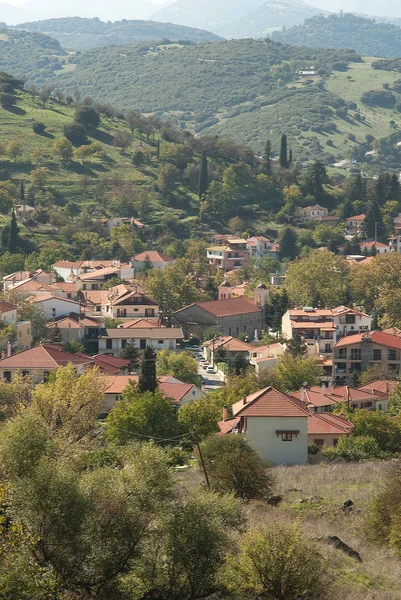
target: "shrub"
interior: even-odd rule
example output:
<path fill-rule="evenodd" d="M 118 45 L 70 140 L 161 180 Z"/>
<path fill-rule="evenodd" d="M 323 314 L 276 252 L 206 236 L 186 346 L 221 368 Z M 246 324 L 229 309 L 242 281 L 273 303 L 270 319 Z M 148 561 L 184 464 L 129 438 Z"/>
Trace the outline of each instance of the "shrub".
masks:
<path fill-rule="evenodd" d="M 386 458 L 387 455 L 381 451 L 377 442 L 373 437 L 365 436 L 351 436 L 349 437 L 340 439 L 337 447 L 332 447 L 324 448 L 322 452 L 324 456 L 331 459 L 340 458 L 347 461 L 375 460 Z"/>
<path fill-rule="evenodd" d="M 234 435 L 221 436 L 211 435 L 201 445 L 203 458 L 212 489 L 221 492 L 232 492 L 238 497 L 249 499 L 260 499 L 270 495 L 273 487 L 274 479 L 271 473 L 269 464 L 262 460 L 257 452 L 251 448 L 242 436 Z M 198 461 L 201 466 L 200 456 Z"/>
<path fill-rule="evenodd" d="M 240 545 L 240 552 L 229 558 L 222 576 L 224 582 L 231 593 L 230 598 L 261 598 L 281 600 L 296 600 L 302 598 L 310 600 L 317 600 L 326 596 L 328 582 L 326 573 L 327 567 L 324 559 L 316 547 L 300 533 L 298 524 L 290 524 L 274 523 L 269 527 L 255 528 L 243 536 Z"/>
<path fill-rule="evenodd" d="M 33 132 L 39 135 L 43 135 L 44 134 L 46 129 L 46 125 L 42 122 L 35 122 L 32 126 Z"/>
<path fill-rule="evenodd" d="M 396 98 L 391 91 L 383 90 L 371 90 L 362 94 L 361 99 L 362 103 L 368 105 L 379 106 L 385 108 L 393 108 L 396 102 Z"/>
<path fill-rule="evenodd" d="M 73 145 L 79 146 L 87 144 L 88 140 L 87 135 L 85 129 L 82 125 L 78 124 L 72 124 L 64 126 L 64 135 Z"/>
<path fill-rule="evenodd" d="M 85 108 L 78 109 L 75 114 L 75 121 L 81 125 L 86 128 L 97 128 L 100 124 L 100 117 L 97 111 L 90 107 L 83 107 Z"/>
<path fill-rule="evenodd" d="M 367 526 L 368 532 L 373 539 L 383 544 L 389 544 L 392 548 L 400 557 L 401 553 L 401 523 L 400 519 L 401 505 L 401 466 L 395 462 L 388 469 L 388 473 L 382 488 L 376 497 L 371 508 L 367 521 Z"/>
<path fill-rule="evenodd" d="M 0 105 L 4 108 L 10 107 L 15 105 L 16 103 L 16 98 L 13 94 L 5 93 L 0 93 Z"/>
<path fill-rule="evenodd" d="M 145 162 L 145 156 L 143 152 L 139 150 L 136 150 L 132 155 L 132 163 L 136 166 L 142 166 Z"/>

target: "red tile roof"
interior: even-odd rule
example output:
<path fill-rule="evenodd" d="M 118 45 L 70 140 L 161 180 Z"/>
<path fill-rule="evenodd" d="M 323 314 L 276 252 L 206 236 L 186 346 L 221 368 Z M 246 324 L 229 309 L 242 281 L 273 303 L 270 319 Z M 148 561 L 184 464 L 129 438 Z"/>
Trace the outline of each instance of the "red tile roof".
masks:
<path fill-rule="evenodd" d="M 148 257 L 152 263 L 174 262 L 175 260 L 174 258 L 168 255 L 161 253 L 157 251 L 146 251 L 141 253 L 134 256 L 134 260 L 140 262 L 144 261 Z"/>
<path fill-rule="evenodd" d="M 236 403 L 232 407 L 234 416 L 259 417 L 307 417 L 309 413 L 304 404 L 295 398 L 281 392 L 270 386 L 250 395 L 245 398 L 245 404 L 243 399 Z"/>
<path fill-rule="evenodd" d="M 31 370 L 40 369 L 54 369 L 61 366 L 65 366 L 69 363 L 76 365 L 93 365 L 95 361 L 92 357 L 82 353 L 77 353 L 73 354 L 63 351 L 62 347 L 54 344 L 42 344 L 40 346 L 26 350 L 14 355 L 0 360 L 0 369 L 27 369 Z"/>
<path fill-rule="evenodd" d="M 365 220 L 365 214 L 361 214 L 353 216 L 352 216 L 346 219 L 346 221 L 361 221 L 361 222 Z"/>
<path fill-rule="evenodd" d="M 353 424 L 345 418 L 327 413 L 323 414 L 319 413 L 310 413 L 308 420 L 308 434 L 317 435 L 331 434 L 346 435 L 354 428 Z"/>
<path fill-rule="evenodd" d="M 379 331 L 370 331 L 372 332 L 361 333 L 344 337 L 335 344 L 334 347 L 335 349 L 345 347 L 349 345 L 357 344 L 361 342 L 363 338 L 370 338 L 374 343 L 388 348 L 397 349 L 401 350 L 401 338 L 390 334 Z"/>
<path fill-rule="evenodd" d="M 242 314 L 262 312 L 262 308 L 257 306 L 249 299 L 245 297 L 239 297 L 230 299 L 201 302 L 190 305 L 191 306 L 196 306 L 208 312 L 216 317 L 232 316 Z M 177 314 L 189 307 L 185 307 L 176 313 Z"/>
<path fill-rule="evenodd" d="M 12 311 L 17 309 L 17 306 L 13 304 L 6 302 L 0 302 L 0 313 L 2 313 Z"/>
<path fill-rule="evenodd" d="M 192 390 L 196 387 L 194 384 L 190 384 L 178 381 L 177 382 L 162 381 L 161 377 L 159 380 L 159 389 L 164 395 L 173 399 L 177 404 Z M 107 388 L 106 393 L 116 395 L 120 395 L 129 384 L 131 382 L 137 383 L 140 377 L 136 375 L 127 376 L 121 375 L 109 376 L 106 379 L 106 384 Z"/>
<path fill-rule="evenodd" d="M 332 393 L 328 391 L 324 394 L 321 388 L 317 387 L 318 388 L 306 388 L 303 394 L 301 390 L 292 393 L 292 396 L 301 402 L 302 395 L 304 397 L 304 401 L 306 404 L 310 404 L 317 408 L 320 407 L 333 406 L 339 403 L 341 400 L 333 397 Z"/>
<path fill-rule="evenodd" d="M 388 395 L 393 392 L 396 387 L 398 382 L 393 380 L 377 380 L 369 383 L 364 386 L 361 386 L 357 389 L 373 393 L 377 393 Z"/>
<path fill-rule="evenodd" d="M 370 241 L 368 242 L 364 242 L 361 244 L 361 248 L 370 248 L 374 247 L 379 248 L 389 248 L 388 244 L 383 243 L 378 241 Z"/>
<path fill-rule="evenodd" d="M 217 424 L 220 430 L 221 431 L 217 434 L 220 435 L 226 435 L 231 433 L 234 428 L 238 426 L 240 422 L 240 418 L 234 418 L 229 420 L 223 421 L 219 421 Z"/>
<path fill-rule="evenodd" d="M 206 341 L 202 344 L 206 347 L 213 348 L 214 346 L 214 350 L 221 348 L 227 351 L 234 352 L 239 352 L 244 351 L 251 352 L 255 350 L 253 346 L 235 338 L 231 336 L 222 336 L 215 339 L 214 342 L 211 340 Z"/>

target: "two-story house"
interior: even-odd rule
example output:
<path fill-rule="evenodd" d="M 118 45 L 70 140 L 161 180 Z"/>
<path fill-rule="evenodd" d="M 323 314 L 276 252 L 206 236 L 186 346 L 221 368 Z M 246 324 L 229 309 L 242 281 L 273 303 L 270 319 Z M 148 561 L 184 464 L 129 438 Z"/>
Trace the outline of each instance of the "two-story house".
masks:
<path fill-rule="evenodd" d="M 93 317 L 114 317 L 122 319 L 133 319 L 153 317 L 158 317 L 159 313 L 159 307 L 157 302 L 147 296 L 143 293 L 135 286 L 127 286 L 122 284 L 106 290 L 80 290 L 79 295 L 80 301 L 84 309 L 85 315 Z"/>
<path fill-rule="evenodd" d="M 174 264 L 177 261 L 172 257 L 154 250 L 148 250 L 134 256 L 131 260 L 136 271 L 140 271 L 143 269 L 145 262 L 151 261 L 152 268 L 164 270 L 166 268 Z"/>
<path fill-rule="evenodd" d="M 328 209 L 317 204 L 316 205 L 299 208 L 297 210 L 297 215 L 300 221 L 316 220 L 322 217 L 328 217 Z"/>
<path fill-rule="evenodd" d="M 366 241 L 368 242 L 363 242 L 361 245 L 361 251 L 366 251 L 370 252 L 375 251 L 377 255 L 378 254 L 385 254 L 390 253 L 391 249 L 390 245 L 377 241 Z"/>
<path fill-rule="evenodd" d="M 5 301 L 0 303 L 0 321 L 2 326 L 5 327 L 12 326 L 15 330 L 15 339 L 11 344 L 10 349 L 18 349 L 22 350 L 32 347 L 32 328 L 31 321 L 22 321 L 18 320 L 17 310 L 17 306 Z"/>
<path fill-rule="evenodd" d="M 290 339 L 300 335 L 311 349 L 313 355 L 312 348 L 318 346 L 319 353 L 324 356 L 332 356 L 333 346 L 341 337 L 360 331 L 368 331 L 371 326 L 371 317 L 368 315 L 357 310 L 344 306 L 340 306 L 332 309 L 318 309 L 310 307 L 305 307 L 302 309 L 290 309 L 282 316 L 282 331 L 285 338 Z"/>
<path fill-rule="evenodd" d="M 276 259 L 279 251 L 279 244 L 273 243 L 267 238 L 263 236 L 254 236 L 247 239 L 247 248 L 251 257 L 257 257 L 270 256 Z"/>
<path fill-rule="evenodd" d="M 129 329 L 118 327 L 120 328 L 102 330 L 99 337 L 99 353 L 117 355 L 125 348 L 128 342 L 134 342 L 136 346 L 139 350 L 145 350 L 148 346 L 158 350 L 166 349 L 173 350 L 178 350 L 181 343 L 183 342 L 184 336 L 181 328 L 166 328 L 166 327 L 142 329 L 135 328 Z"/>
<path fill-rule="evenodd" d="M 344 337 L 337 342 L 334 346 L 334 354 L 333 358 L 334 366 L 334 376 L 337 383 L 346 383 L 350 375 L 355 372 L 360 373 L 365 371 L 373 365 L 379 365 L 386 372 L 397 377 L 400 373 L 401 359 L 401 337 L 378 331 L 369 331 Z"/>
<path fill-rule="evenodd" d="M 207 248 L 207 257 L 210 264 L 221 270 L 225 273 L 241 267 L 246 266 L 249 260 L 249 251 L 247 247 L 247 241 L 244 239 L 230 238 L 225 245 L 212 246 Z"/>
<path fill-rule="evenodd" d="M 348 218 L 346 218 L 346 227 L 348 234 L 353 235 L 353 236 L 358 235 L 361 231 L 361 229 L 365 219 L 365 214 L 358 214 L 360 215 L 355 215 Z"/>

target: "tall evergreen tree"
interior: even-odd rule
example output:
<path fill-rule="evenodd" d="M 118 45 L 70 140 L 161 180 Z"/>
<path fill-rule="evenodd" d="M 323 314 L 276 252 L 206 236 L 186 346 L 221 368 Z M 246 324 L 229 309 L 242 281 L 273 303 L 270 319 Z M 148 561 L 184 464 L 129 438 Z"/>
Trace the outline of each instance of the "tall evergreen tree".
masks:
<path fill-rule="evenodd" d="M 264 161 L 264 165 L 263 169 L 266 175 L 271 176 L 272 172 L 271 155 L 272 147 L 271 149 L 271 144 L 270 140 L 267 140 L 265 146 L 263 157 Z"/>
<path fill-rule="evenodd" d="M 24 186 L 24 182 L 25 181 L 21 180 L 20 191 L 20 198 L 21 204 L 25 204 L 25 195 Z"/>
<path fill-rule="evenodd" d="M 385 237 L 385 230 L 379 203 L 376 199 L 374 199 L 367 203 L 367 208 L 365 214 L 365 218 L 362 227 L 362 231 L 365 237 L 369 239 L 373 239 L 377 238 L 379 240 Z"/>
<path fill-rule="evenodd" d="M 284 133 L 281 138 L 280 153 L 279 162 L 281 167 L 284 168 L 288 168 L 288 164 L 287 145 L 287 137 Z"/>
<path fill-rule="evenodd" d="M 139 378 L 138 387 L 139 392 L 142 393 L 147 392 L 145 391 L 155 392 L 158 386 L 156 374 L 156 356 L 155 352 L 152 347 L 147 347 L 145 350 L 141 366 L 141 370 Z"/>
<path fill-rule="evenodd" d="M 202 200 L 208 188 L 209 183 L 208 178 L 208 162 L 206 152 L 204 149 L 202 152 L 202 156 L 199 177 L 199 200 Z"/>
<path fill-rule="evenodd" d="M 15 211 L 13 209 L 12 213 L 9 231 L 8 240 L 8 251 L 13 254 L 17 252 L 18 242 L 18 234 L 19 230 L 16 219 Z"/>
<path fill-rule="evenodd" d="M 142 264 L 141 271 L 145 273 L 153 269 L 153 264 L 148 254 L 146 254 L 145 258 Z"/>
<path fill-rule="evenodd" d="M 287 258 L 291 260 L 295 259 L 298 253 L 297 242 L 297 235 L 295 230 L 291 227 L 285 227 L 282 231 L 279 240 L 280 249 L 279 252 L 280 258 Z"/>
<path fill-rule="evenodd" d="M 293 153 L 291 148 L 289 151 L 289 154 L 288 165 L 291 165 L 293 161 Z"/>

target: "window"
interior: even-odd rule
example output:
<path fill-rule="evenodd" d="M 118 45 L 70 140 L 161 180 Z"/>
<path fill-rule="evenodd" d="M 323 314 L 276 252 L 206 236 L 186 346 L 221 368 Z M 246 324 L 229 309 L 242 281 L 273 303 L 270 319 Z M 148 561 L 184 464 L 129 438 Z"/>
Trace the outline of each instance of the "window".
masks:
<path fill-rule="evenodd" d="M 72 295 L 71 293 L 67 293 L 67 299 L 71 299 Z"/>
<path fill-rule="evenodd" d="M 351 360 L 361 360 L 361 349 L 351 349 Z"/>
<path fill-rule="evenodd" d="M 336 439 L 333 439 L 333 446 L 337 446 L 338 444 L 338 438 L 334 438 Z"/>
<path fill-rule="evenodd" d="M 122 345 L 123 350 L 126 346 L 127 342 L 127 340 L 125 339 L 123 339 L 121 343 Z"/>
<path fill-rule="evenodd" d="M 45 371 L 44 374 L 44 380 L 45 382 L 48 381 L 48 380 L 50 373 L 49 371 Z"/>
<path fill-rule="evenodd" d="M 326 343 L 325 346 L 325 353 L 330 353 L 331 351 L 331 345 L 328 343 Z"/>
<path fill-rule="evenodd" d="M 376 361 L 381 361 L 382 357 L 382 351 L 379 349 L 373 349 L 373 360 Z"/>
<path fill-rule="evenodd" d="M 345 318 L 346 324 L 355 324 L 355 315 L 351 314 L 347 314 Z"/>
<path fill-rule="evenodd" d="M 96 312 L 101 312 L 101 306 L 96 306 Z"/>
<path fill-rule="evenodd" d="M 140 349 L 146 349 L 146 339 L 140 339 Z"/>
<path fill-rule="evenodd" d="M 382 404 L 379 404 L 378 406 L 378 410 L 381 411 L 382 411 Z"/>
<path fill-rule="evenodd" d="M 347 357 L 347 349 L 345 348 L 341 348 L 343 349 L 338 350 L 338 354 L 337 358 L 342 359 L 346 359 Z"/>
<path fill-rule="evenodd" d="M 113 347 L 113 343 L 112 345 L 113 340 L 111 339 L 107 339 L 106 342 L 106 349 L 112 349 Z"/>
<path fill-rule="evenodd" d="M 282 433 L 282 441 L 292 441 L 292 438 L 293 434 L 291 433 Z"/>
<path fill-rule="evenodd" d="M 11 371 L 4 371 L 4 375 L 3 376 L 6 381 L 10 382 L 11 380 Z"/>
<path fill-rule="evenodd" d="M 324 445 L 324 440 L 322 439 L 314 439 L 313 443 L 320 448 Z"/>
<path fill-rule="evenodd" d="M 231 331 L 232 331 L 230 326 L 229 331 L 229 336 L 231 336 Z"/>
<path fill-rule="evenodd" d="M 388 360 L 392 360 L 393 361 L 397 360 L 396 355 L 396 350 L 392 349 L 388 349 Z"/>
<path fill-rule="evenodd" d="M 92 284 L 91 287 L 92 290 L 98 290 L 99 288 L 98 284 Z"/>
<path fill-rule="evenodd" d="M 158 340 L 158 344 L 160 345 L 164 344 L 164 340 Z"/>
<path fill-rule="evenodd" d="M 87 285 L 85 284 L 83 284 L 83 288 L 81 289 L 86 290 L 87 290 Z"/>
<path fill-rule="evenodd" d="M 25 370 L 22 371 L 22 376 L 25 377 L 23 376 L 27 376 L 29 375 L 29 371 Z"/>
<path fill-rule="evenodd" d="M 55 317 L 56 315 L 56 308 L 52 308 L 51 310 L 52 312 L 52 316 Z"/>

